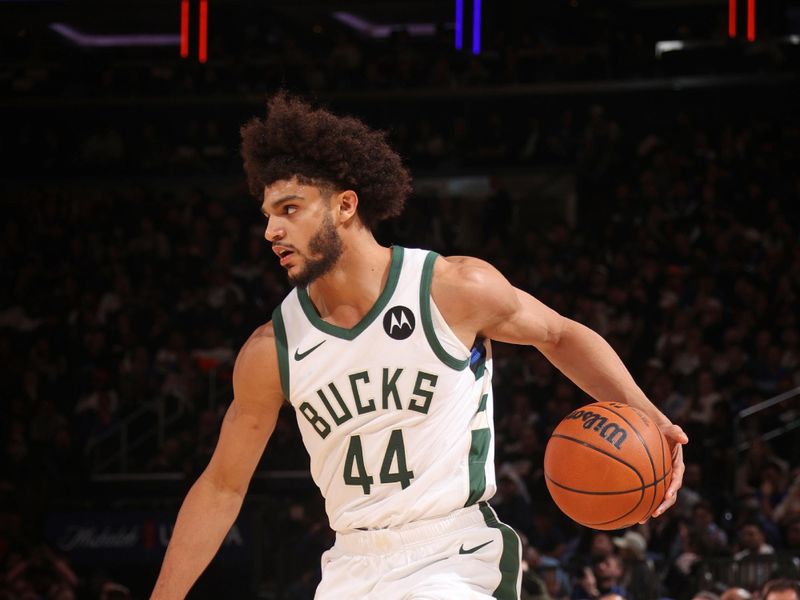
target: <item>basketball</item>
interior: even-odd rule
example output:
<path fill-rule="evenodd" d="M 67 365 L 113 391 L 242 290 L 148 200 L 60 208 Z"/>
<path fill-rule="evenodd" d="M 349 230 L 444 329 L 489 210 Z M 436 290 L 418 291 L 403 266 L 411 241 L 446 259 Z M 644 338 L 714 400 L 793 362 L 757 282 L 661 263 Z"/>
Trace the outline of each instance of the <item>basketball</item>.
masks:
<path fill-rule="evenodd" d="M 547 486 L 554 501 L 564 513 L 579 524 L 595 529 L 610 530 L 627 527 L 649 517 L 663 499 L 671 480 L 672 460 L 666 439 L 651 418 L 638 409 L 625 404 L 613 402 L 596 402 L 573 411 L 559 423 L 547 444 L 544 460 L 544 471 Z"/>

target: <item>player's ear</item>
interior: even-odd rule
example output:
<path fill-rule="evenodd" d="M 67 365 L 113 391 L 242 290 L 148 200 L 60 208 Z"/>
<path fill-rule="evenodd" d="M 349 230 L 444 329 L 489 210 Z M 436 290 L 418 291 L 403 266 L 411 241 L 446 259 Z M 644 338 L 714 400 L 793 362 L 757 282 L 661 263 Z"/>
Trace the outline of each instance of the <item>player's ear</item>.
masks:
<path fill-rule="evenodd" d="M 340 224 L 350 221 L 355 217 L 359 201 L 356 193 L 352 190 L 346 190 L 338 194 L 337 211 L 336 215 Z"/>

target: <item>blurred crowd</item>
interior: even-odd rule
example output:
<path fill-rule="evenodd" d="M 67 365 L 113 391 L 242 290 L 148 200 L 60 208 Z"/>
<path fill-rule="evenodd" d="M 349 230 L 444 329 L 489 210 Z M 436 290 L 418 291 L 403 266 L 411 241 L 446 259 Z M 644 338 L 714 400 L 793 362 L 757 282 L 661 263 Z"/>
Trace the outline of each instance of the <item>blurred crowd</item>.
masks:
<path fill-rule="evenodd" d="M 126 109 L 96 116 L 92 107 L 69 109 L 57 106 L 45 117 L 25 120 L 9 130 L 0 141 L 0 157 L 13 178 L 50 176 L 91 177 L 101 172 L 108 177 L 159 177 L 180 175 L 237 176 L 242 169 L 238 151 L 239 137 L 237 127 L 224 125 L 232 120 L 242 122 L 262 109 L 260 103 L 252 105 L 252 111 L 220 111 L 213 106 L 163 110 L 159 114 L 147 113 L 128 114 Z M 496 99 L 478 111 L 440 104 L 421 114 L 409 105 L 392 108 L 391 112 L 380 111 L 381 104 L 372 104 L 372 110 L 383 114 L 376 115 L 376 125 L 387 130 L 394 146 L 419 169 L 431 172 L 450 172 L 461 169 L 533 165 L 539 162 L 570 164 L 574 162 L 580 141 L 582 115 L 567 106 L 541 107 L 537 117 L 528 117 L 523 128 L 504 112 L 504 100 Z M 343 106 L 345 112 L 359 111 L 362 107 Z"/>
<path fill-rule="evenodd" d="M 800 250 L 796 204 L 800 195 L 800 129 L 796 113 L 714 124 L 703 112 L 671 111 L 655 126 L 645 120 L 636 124 L 597 105 L 536 130 L 539 121 L 516 112 L 517 138 L 470 133 L 475 151 L 508 144 L 500 154 L 474 155 L 475 164 L 492 165 L 525 151 L 556 156 L 574 167 L 580 205 L 578 222 L 522 220 L 523 206 L 499 183 L 472 214 L 462 210 L 460 197 L 415 195 L 401 220 L 384 225 L 377 235 L 382 242 L 433 248 L 442 254 L 473 253 L 492 262 L 515 283 L 565 315 L 588 325 L 609 340 L 651 399 L 689 434 L 685 481 L 677 506 L 662 517 L 625 532 L 597 533 L 579 528 L 561 515 L 549 499 L 542 477 L 542 457 L 548 435 L 564 415 L 589 400 L 533 349 L 495 345 L 496 449 L 499 489 L 493 504 L 503 520 L 514 526 L 524 539 L 525 597 L 557 600 L 607 598 L 755 598 L 767 579 L 798 576 L 800 539 L 800 440 L 791 430 L 800 419 L 798 396 L 738 421 L 738 412 L 800 385 Z M 20 187 L 6 198 L 0 252 L 6 283 L 0 290 L 0 383 L 6 406 L 0 430 L 0 556 L 4 597 L 69 599 L 76 596 L 124 599 L 124 588 L 103 592 L 55 552 L 21 543 L 54 504 L 77 504 L 89 477 L 104 457 L 97 443 L 129 415 L 148 404 L 163 403 L 175 415 L 160 446 L 153 438 L 129 454 L 126 470 L 142 473 L 180 472 L 194 478 L 209 460 L 229 396 L 230 370 L 237 350 L 252 329 L 267 318 L 289 288 L 265 241 L 257 202 L 247 197 L 240 177 L 198 187 L 191 180 L 129 185 L 103 179 L 107 166 L 124 161 L 124 137 L 109 125 L 105 141 L 84 152 L 103 160 L 88 165 L 95 181 Z M 293 505 L 283 545 L 289 557 L 290 592 L 301 599 L 313 588 L 320 550 L 331 538 L 319 511 Z M 308 468 L 291 410 L 284 410 L 260 468 L 266 470 Z M 433 145 L 442 160 L 460 148 L 455 126 L 436 145 L 420 130 L 406 133 L 411 166 L 424 169 Z M 212 148 L 219 127 L 197 128 L 197 147 Z M 232 162 L 235 145 L 205 153 Z M 764 441 L 762 434 L 777 430 L 790 432 Z"/>
<path fill-rule="evenodd" d="M 79 598 L 93 598 L 99 600 L 131 600 L 132 596 L 127 587 L 101 575 L 97 575 L 90 578 L 83 578 L 78 575 L 65 557 L 54 551 L 48 546 L 43 544 L 35 547 L 15 547 L 6 557 L 0 585 L 0 599 L 5 600 L 75 600 Z"/>

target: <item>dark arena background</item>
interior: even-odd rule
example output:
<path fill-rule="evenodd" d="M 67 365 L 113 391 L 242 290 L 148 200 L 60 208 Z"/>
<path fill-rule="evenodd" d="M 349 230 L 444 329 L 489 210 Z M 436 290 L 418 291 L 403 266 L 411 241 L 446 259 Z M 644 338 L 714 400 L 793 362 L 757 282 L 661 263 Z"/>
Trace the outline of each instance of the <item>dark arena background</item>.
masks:
<path fill-rule="evenodd" d="M 4 0 L 0 2 L 0 156 L 2 192 L 0 322 L 0 600 L 147 599 L 154 583 L 180 502 L 210 458 L 231 393 L 231 370 L 238 348 L 289 290 L 283 273 L 265 240 L 259 205 L 247 193 L 239 152 L 239 127 L 252 116 L 264 116 L 266 96 L 282 88 L 386 131 L 415 176 L 414 193 L 403 216 L 380 227 L 378 241 L 487 258 L 516 285 L 607 338 L 651 399 L 689 434 L 685 481 L 676 506 L 665 515 L 628 531 L 597 533 L 572 524 L 553 504 L 543 482 L 542 457 L 549 433 L 568 412 L 590 400 L 532 349 L 495 344 L 497 513 L 524 538 L 523 599 L 593 599 L 591 580 L 615 586 L 627 600 L 716 598 L 733 586 L 748 590 L 727 598 L 758 598 L 767 579 L 800 575 L 800 0 L 769 0 L 321 1 L 192 0 Z M 252 482 L 242 513 L 189 598 L 312 599 L 322 552 L 334 542 L 290 408 L 286 407 Z"/>

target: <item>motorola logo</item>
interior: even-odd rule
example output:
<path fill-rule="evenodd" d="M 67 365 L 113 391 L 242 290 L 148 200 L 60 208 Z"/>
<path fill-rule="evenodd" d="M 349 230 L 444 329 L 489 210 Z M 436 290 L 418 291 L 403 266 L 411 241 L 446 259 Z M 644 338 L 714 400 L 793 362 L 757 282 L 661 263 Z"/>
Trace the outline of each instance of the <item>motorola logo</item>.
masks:
<path fill-rule="evenodd" d="M 386 333 L 395 340 L 402 340 L 408 338 L 414 330 L 415 326 L 415 318 L 413 312 L 407 307 L 398 305 L 391 308 L 386 312 L 383 321 L 383 326 Z"/>

